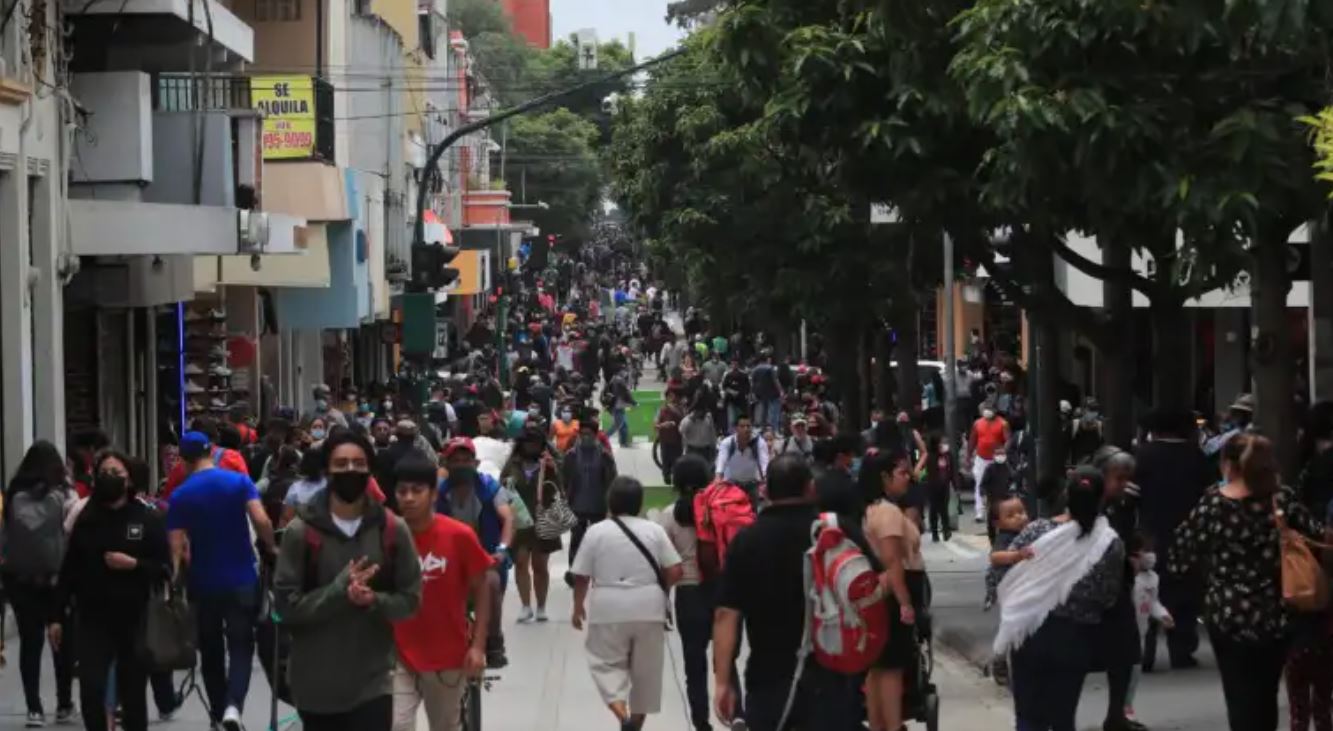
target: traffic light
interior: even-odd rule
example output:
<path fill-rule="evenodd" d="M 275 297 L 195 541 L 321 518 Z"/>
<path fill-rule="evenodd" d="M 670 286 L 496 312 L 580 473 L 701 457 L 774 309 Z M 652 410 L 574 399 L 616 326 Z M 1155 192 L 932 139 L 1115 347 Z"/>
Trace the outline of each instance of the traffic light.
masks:
<path fill-rule="evenodd" d="M 446 288 L 455 283 L 461 275 L 460 270 L 447 266 L 461 253 L 458 247 L 433 244 L 413 244 L 411 254 L 411 283 L 414 290 L 421 291 Z"/>

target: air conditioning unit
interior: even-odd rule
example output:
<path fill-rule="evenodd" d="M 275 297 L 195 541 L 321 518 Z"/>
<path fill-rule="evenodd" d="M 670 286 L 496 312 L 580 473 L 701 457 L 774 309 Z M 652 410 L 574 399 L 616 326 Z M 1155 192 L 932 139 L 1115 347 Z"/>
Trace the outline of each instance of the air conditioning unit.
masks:
<path fill-rule="evenodd" d="M 270 237 L 270 223 L 268 214 L 264 212 L 241 209 L 237 211 L 238 221 L 238 251 L 248 253 L 255 253 L 262 252 L 268 244 Z"/>

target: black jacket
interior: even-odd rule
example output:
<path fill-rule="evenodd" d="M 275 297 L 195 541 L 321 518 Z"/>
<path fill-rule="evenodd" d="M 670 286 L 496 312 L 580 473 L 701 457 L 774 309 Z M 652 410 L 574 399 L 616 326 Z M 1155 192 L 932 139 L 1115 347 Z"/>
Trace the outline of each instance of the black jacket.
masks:
<path fill-rule="evenodd" d="M 57 600 L 53 603 L 50 621 L 61 622 L 71 601 L 76 605 L 80 621 L 91 621 L 108 626 L 136 628 L 147 602 L 151 585 L 168 577 L 169 551 L 164 521 L 156 511 L 136 499 L 131 499 L 123 506 L 115 511 L 90 501 L 76 520 L 70 536 L 57 586 Z M 137 559 L 137 567 L 131 570 L 115 570 L 108 567 L 105 556 L 109 552 L 125 553 Z"/>

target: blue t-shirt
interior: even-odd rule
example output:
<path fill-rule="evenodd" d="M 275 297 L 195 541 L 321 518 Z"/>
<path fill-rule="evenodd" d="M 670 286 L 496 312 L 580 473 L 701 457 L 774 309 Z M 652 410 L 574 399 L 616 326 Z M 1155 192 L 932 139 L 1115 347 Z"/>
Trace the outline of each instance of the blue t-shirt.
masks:
<path fill-rule="evenodd" d="M 192 475 L 170 495 L 166 520 L 167 530 L 186 530 L 190 545 L 190 587 L 205 594 L 252 587 L 258 580 L 256 558 L 251 540 L 247 502 L 260 499 L 256 487 L 247 475 L 218 468 L 211 468 Z"/>

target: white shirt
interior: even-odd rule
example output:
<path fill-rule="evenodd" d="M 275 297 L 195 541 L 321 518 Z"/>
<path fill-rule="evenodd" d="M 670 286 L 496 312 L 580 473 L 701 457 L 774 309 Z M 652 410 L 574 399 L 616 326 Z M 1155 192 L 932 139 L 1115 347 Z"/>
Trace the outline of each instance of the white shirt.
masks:
<path fill-rule="evenodd" d="M 354 537 L 361 526 L 362 518 L 358 517 L 353 519 L 342 519 L 336 515 L 330 514 L 333 522 L 343 534 L 349 538 Z"/>
<path fill-rule="evenodd" d="M 766 473 L 769 461 L 769 451 L 762 438 L 752 435 L 749 443 L 742 449 L 738 447 L 736 434 L 723 439 L 719 446 L 716 462 L 716 474 L 721 474 L 726 481 L 736 483 L 755 483 L 761 481 Z"/>
<path fill-rule="evenodd" d="M 664 621 L 666 614 L 667 598 L 647 560 L 613 520 L 607 519 L 590 527 L 584 537 L 571 570 L 576 575 L 590 577 L 591 585 L 587 607 L 589 624 Z M 620 520 L 638 537 L 664 570 L 681 563 L 681 558 L 661 525 L 636 517 L 624 516 Z"/>

